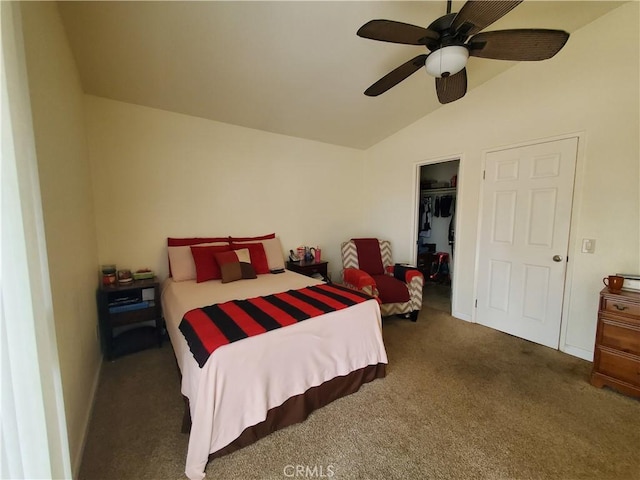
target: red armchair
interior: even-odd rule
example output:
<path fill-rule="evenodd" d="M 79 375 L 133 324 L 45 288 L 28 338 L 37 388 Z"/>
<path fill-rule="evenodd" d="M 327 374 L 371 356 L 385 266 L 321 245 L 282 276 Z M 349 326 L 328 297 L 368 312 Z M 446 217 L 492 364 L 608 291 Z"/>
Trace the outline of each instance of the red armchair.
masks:
<path fill-rule="evenodd" d="M 425 281 L 422 273 L 417 270 L 396 268 L 392 260 L 390 242 L 385 240 L 364 239 L 355 239 L 342 243 L 341 248 L 343 267 L 343 280 L 346 286 L 362 291 L 375 297 L 379 302 L 382 316 L 387 316 L 396 314 L 408 316 L 412 321 L 416 321 L 422 304 L 422 289 Z"/>

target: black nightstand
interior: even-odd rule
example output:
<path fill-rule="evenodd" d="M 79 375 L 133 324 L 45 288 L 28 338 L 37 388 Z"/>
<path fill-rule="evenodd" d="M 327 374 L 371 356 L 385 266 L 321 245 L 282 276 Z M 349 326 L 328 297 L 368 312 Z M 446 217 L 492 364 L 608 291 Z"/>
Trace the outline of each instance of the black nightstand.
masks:
<path fill-rule="evenodd" d="M 325 282 L 332 283 L 328 276 L 328 261 L 314 262 L 302 262 L 300 261 L 296 262 L 288 261 L 286 265 L 286 269 L 308 276 L 312 276 L 315 274 L 320 274 Z"/>
<path fill-rule="evenodd" d="M 161 347 L 163 335 L 163 322 L 160 305 L 159 284 L 156 279 L 135 281 L 128 284 L 101 285 L 97 292 L 98 313 L 103 353 L 108 360 L 154 346 Z"/>

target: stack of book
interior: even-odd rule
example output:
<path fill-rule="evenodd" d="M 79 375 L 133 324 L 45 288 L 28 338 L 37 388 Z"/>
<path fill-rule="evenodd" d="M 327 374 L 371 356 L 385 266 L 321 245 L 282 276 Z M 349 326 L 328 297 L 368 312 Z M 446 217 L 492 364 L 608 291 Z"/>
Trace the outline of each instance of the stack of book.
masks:
<path fill-rule="evenodd" d="M 108 304 L 109 313 L 118 313 L 142 309 L 148 308 L 150 305 L 150 301 L 141 301 L 139 297 L 122 297 L 117 299 L 113 301 Z"/>
<path fill-rule="evenodd" d="M 640 274 L 617 273 L 616 275 L 624 277 L 624 282 L 621 290 L 640 292 Z"/>

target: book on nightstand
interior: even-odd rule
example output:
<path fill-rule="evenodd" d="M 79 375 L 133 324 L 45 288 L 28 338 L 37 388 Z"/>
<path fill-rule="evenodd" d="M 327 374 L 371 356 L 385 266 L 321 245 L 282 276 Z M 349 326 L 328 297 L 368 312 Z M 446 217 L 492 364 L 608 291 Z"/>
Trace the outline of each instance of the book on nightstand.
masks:
<path fill-rule="evenodd" d="M 624 277 L 624 282 L 621 290 L 640 292 L 640 274 L 615 273 L 616 275 Z"/>
<path fill-rule="evenodd" d="M 124 304 L 115 306 L 109 306 L 109 313 L 118 313 L 143 309 L 149 308 L 151 302 L 145 301 L 140 302 Z"/>

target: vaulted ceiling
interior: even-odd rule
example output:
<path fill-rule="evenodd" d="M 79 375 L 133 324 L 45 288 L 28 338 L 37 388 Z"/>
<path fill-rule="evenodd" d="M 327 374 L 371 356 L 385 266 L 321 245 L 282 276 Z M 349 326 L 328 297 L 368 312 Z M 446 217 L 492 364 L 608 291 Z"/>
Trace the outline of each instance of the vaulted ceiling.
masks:
<path fill-rule="evenodd" d="M 426 27 L 434 20 L 446 13 L 446 1 L 385 1 L 377 2 L 355 1 L 256 1 L 60 2 L 60 10 L 85 92 L 93 95 L 271 132 L 356 148 L 365 149 L 437 109 L 448 107 L 437 102 L 433 79 L 421 70 L 379 97 L 367 97 L 363 93 L 367 87 L 394 68 L 426 50 L 422 47 L 377 42 L 355 36 L 358 28 L 371 19 L 389 19 Z M 607 1 L 540 1 L 528 0 L 485 30 L 514 28 L 548 28 L 574 31 L 623 3 Z M 515 64 L 510 62 L 471 58 L 467 66 L 470 91 Z M 553 76 L 553 68 L 542 60 L 535 66 Z M 455 0 L 452 11 L 459 11 L 464 2 Z"/>

